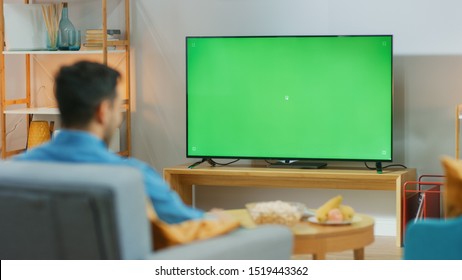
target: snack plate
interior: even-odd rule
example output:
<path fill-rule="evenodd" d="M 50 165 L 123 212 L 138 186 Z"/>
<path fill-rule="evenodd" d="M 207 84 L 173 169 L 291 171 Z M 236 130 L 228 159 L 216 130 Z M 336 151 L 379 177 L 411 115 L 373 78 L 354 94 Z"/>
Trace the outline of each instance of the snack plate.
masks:
<path fill-rule="evenodd" d="M 340 221 L 342 222 L 335 221 L 319 222 L 315 216 L 312 216 L 308 218 L 308 220 L 309 222 L 322 225 L 347 225 L 361 221 L 361 217 L 357 216 L 353 216 L 352 220 L 350 221 Z"/>

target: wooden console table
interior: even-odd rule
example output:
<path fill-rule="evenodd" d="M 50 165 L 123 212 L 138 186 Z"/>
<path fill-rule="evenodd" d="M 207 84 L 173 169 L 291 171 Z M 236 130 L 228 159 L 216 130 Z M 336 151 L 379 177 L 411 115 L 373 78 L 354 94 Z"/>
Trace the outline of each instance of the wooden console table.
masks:
<path fill-rule="evenodd" d="M 397 246 L 401 246 L 401 188 L 405 181 L 416 181 L 416 169 L 408 169 L 384 170 L 383 174 L 378 174 L 377 172 L 361 168 L 356 169 L 348 168 L 302 169 L 290 169 L 268 168 L 263 166 L 237 165 L 222 167 L 215 167 L 199 165 L 192 169 L 188 169 L 188 165 L 181 165 L 164 169 L 164 179 L 170 184 L 171 188 L 177 192 L 186 204 L 192 204 L 192 185 L 208 186 L 263 187 L 292 188 L 344 189 L 353 190 L 366 190 L 371 191 L 376 190 L 395 191 L 396 197 L 396 219 L 397 237 L 396 242 Z"/>

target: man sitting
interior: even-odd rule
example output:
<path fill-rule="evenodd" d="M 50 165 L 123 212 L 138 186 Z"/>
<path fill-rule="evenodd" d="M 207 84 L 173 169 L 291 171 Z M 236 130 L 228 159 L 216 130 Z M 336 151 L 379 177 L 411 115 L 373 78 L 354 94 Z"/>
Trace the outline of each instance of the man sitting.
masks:
<path fill-rule="evenodd" d="M 156 171 L 145 163 L 133 158 L 124 158 L 108 150 L 108 144 L 114 132 L 121 122 L 122 118 L 121 110 L 123 102 L 121 97 L 116 88 L 120 76 L 119 72 L 102 64 L 83 61 L 70 66 L 62 67 L 56 76 L 55 93 L 60 112 L 62 130 L 49 142 L 14 158 L 16 160 L 66 162 L 123 165 L 134 167 L 143 174 L 146 192 L 153 205 L 158 217 L 164 222 L 172 224 L 194 219 L 204 218 L 204 212 L 185 205 L 177 194 L 171 190 Z M 217 214 L 219 218 L 223 214 Z"/>

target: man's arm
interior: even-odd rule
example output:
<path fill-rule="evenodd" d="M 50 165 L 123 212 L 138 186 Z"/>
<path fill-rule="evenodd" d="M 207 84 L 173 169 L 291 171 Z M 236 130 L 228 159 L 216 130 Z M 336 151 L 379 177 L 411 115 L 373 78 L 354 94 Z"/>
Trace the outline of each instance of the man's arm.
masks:
<path fill-rule="evenodd" d="M 134 165 L 143 173 L 146 192 L 151 201 L 158 216 L 164 222 L 173 224 L 192 219 L 199 219 L 204 217 L 204 212 L 201 210 L 195 209 L 189 206 L 185 205 L 177 193 L 171 189 L 159 174 L 152 168 L 145 164 L 138 161 L 133 161 Z"/>

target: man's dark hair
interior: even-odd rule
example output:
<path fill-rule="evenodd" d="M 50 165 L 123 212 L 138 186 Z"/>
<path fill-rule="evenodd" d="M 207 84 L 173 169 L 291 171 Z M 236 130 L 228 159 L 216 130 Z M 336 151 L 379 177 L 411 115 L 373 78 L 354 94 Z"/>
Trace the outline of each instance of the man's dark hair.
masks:
<path fill-rule="evenodd" d="M 55 93 L 59 108 L 63 127 L 81 128 L 85 127 L 89 124 L 95 113 L 97 108 L 102 101 L 108 99 L 112 101 L 116 98 L 116 88 L 117 82 L 120 76 L 119 72 L 105 65 L 98 63 L 86 61 L 82 61 L 70 66 L 66 66 L 62 67 L 56 76 L 55 81 Z"/>

